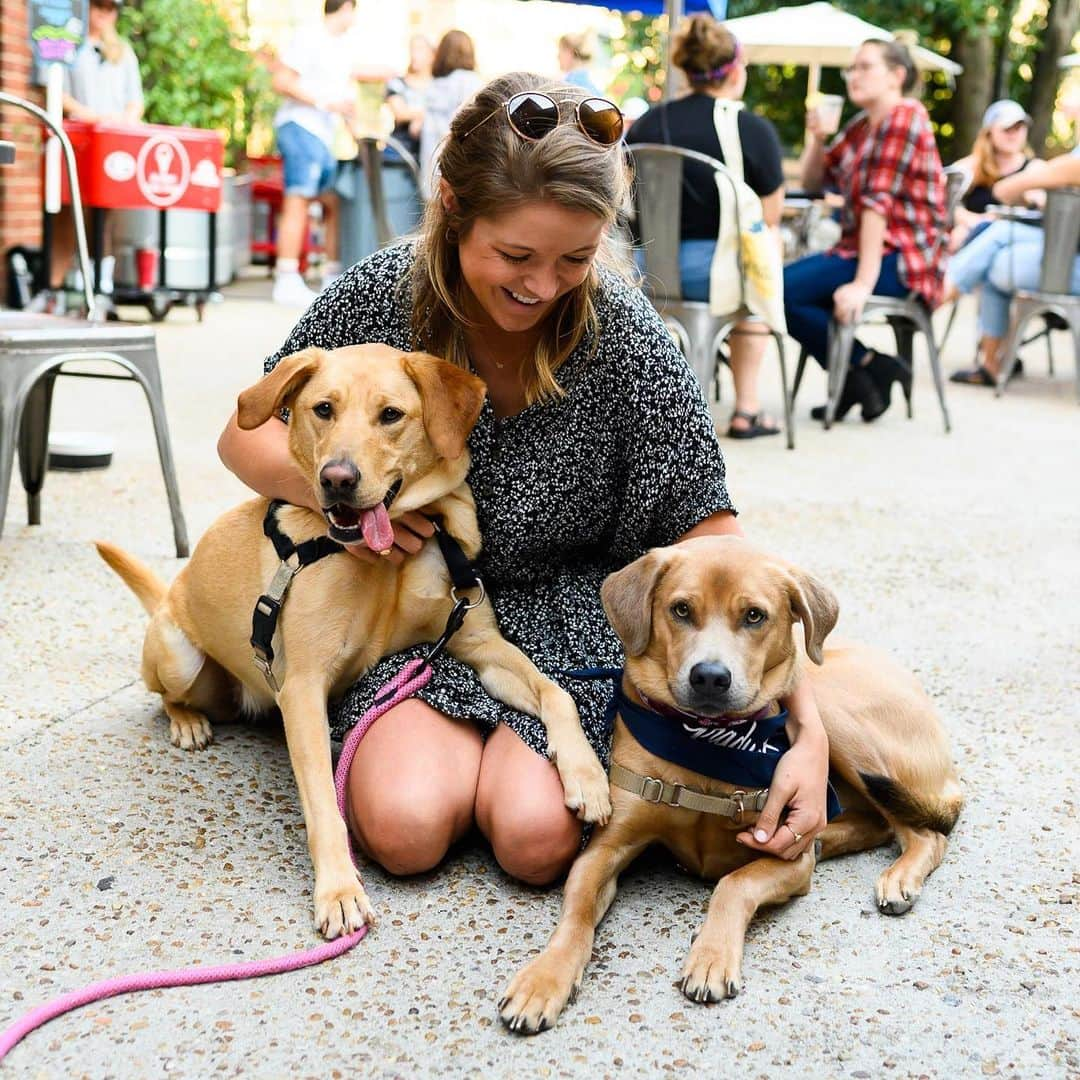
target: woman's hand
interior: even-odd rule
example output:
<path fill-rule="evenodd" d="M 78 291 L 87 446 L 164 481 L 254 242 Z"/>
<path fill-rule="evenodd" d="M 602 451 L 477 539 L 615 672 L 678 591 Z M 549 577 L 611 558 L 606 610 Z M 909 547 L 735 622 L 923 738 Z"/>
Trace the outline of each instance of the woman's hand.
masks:
<path fill-rule="evenodd" d="M 872 293 L 871 287 L 856 280 L 838 288 L 833 295 L 835 318 L 842 323 L 857 322 L 861 315 L 866 301 Z"/>
<path fill-rule="evenodd" d="M 434 525 L 426 516 L 416 511 L 408 511 L 393 522 L 394 544 L 387 555 L 382 555 L 373 551 L 363 543 L 345 545 L 345 551 L 364 562 L 377 563 L 384 559 L 397 566 L 402 564 L 406 556 L 419 552 L 425 540 L 434 535 Z"/>
<path fill-rule="evenodd" d="M 829 764 L 827 739 L 822 728 L 818 737 L 807 730 L 802 731 L 799 738 L 781 758 L 770 785 L 767 803 L 754 826 L 738 834 L 735 840 L 747 847 L 788 860 L 793 860 L 809 848 L 826 825 L 826 795 Z M 786 808 L 786 816 L 780 824 Z"/>

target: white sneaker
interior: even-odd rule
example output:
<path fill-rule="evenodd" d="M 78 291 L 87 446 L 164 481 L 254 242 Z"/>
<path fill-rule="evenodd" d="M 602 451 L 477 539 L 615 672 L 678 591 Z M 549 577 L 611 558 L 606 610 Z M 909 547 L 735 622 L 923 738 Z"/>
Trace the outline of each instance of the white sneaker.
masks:
<path fill-rule="evenodd" d="M 316 297 L 317 293 L 310 289 L 299 272 L 294 271 L 279 274 L 275 277 L 272 294 L 272 299 L 274 303 L 286 306 L 307 308 Z"/>

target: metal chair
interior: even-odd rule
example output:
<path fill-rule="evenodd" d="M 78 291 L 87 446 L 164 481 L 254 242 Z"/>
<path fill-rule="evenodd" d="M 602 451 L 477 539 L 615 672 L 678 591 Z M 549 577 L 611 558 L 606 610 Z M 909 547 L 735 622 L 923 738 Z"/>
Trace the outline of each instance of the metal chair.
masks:
<path fill-rule="evenodd" d="M 1044 246 L 1038 291 L 1016 291 L 1010 306 L 1010 328 L 1004 344 L 997 375 L 996 396 L 1003 395 L 1016 361 L 1018 351 L 1023 343 L 1023 331 L 1029 320 L 1038 317 L 1058 317 L 1071 333 L 1073 339 L 1077 397 L 1080 402 L 1080 296 L 1070 294 L 1072 272 L 1080 239 L 1080 190 L 1074 187 L 1048 190 L 1043 220 Z M 1050 351 L 1050 374 L 1053 375 L 1053 355 Z"/>
<path fill-rule="evenodd" d="M 834 419 L 850 364 L 851 354 L 857 327 L 883 316 L 894 334 L 898 355 L 913 366 L 914 337 L 917 332 L 924 336 L 946 433 L 951 432 L 951 422 L 946 402 L 939 350 L 935 340 L 930 309 L 920 295 L 914 292 L 905 297 L 871 296 L 865 304 L 862 315 L 857 322 L 842 324 L 831 318 L 829 326 L 827 368 L 827 395 L 824 427 L 829 430 Z M 934 255 L 939 256 L 951 229 L 956 209 L 968 184 L 968 176 L 961 170 L 945 170 L 946 184 L 946 225 Z M 806 365 L 808 353 L 801 349 L 792 394 L 793 399 L 797 394 Z M 914 415 L 910 397 L 907 401 L 907 413 L 909 420 Z"/>
<path fill-rule="evenodd" d="M 372 213 L 376 227 L 376 234 L 379 248 L 385 246 L 401 235 L 401 231 L 391 223 L 384 187 L 383 172 L 385 166 L 384 153 L 386 149 L 392 149 L 410 174 L 419 193 L 421 174 L 418 162 L 402 143 L 390 136 L 378 137 L 366 136 L 357 139 L 357 159 L 366 177 Z"/>
<path fill-rule="evenodd" d="M 107 325 L 97 322 L 98 310 L 90 288 L 91 277 L 77 173 L 71 145 L 62 128 L 36 105 L 0 91 L 0 102 L 29 112 L 49 128 L 60 141 L 69 180 L 79 259 L 88 316 L 86 320 L 15 312 L 0 312 L 0 534 L 3 528 L 16 444 L 19 448 L 21 481 L 27 493 L 29 525 L 41 524 L 41 494 L 47 466 L 49 426 L 53 386 L 58 376 L 136 381 L 145 392 L 150 408 L 172 519 L 177 557 L 188 556 L 189 548 L 169 436 L 153 329 L 143 327 Z M 108 361 L 126 370 L 126 375 L 66 370 L 64 366 L 74 361 Z"/>
<path fill-rule="evenodd" d="M 735 181 L 722 162 L 699 152 L 663 144 L 640 143 L 629 147 L 635 178 L 634 190 L 637 230 L 645 260 L 645 290 L 665 323 L 677 339 L 705 392 L 716 383 L 718 370 L 718 351 L 740 321 L 754 317 L 743 302 L 734 312 L 714 317 L 707 302 L 683 300 L 679 265 L 680 225 L 684 162 L 693 161 L 706 165 L 734 187 Z M 788 385 L 783 335 L 769 328 L 778 350 L 782 387 L 785 429 L 788 449 L 794 449 L 794 428 L 791 396 Z M 743 283 L 740 258 L 740 286 Z"/>

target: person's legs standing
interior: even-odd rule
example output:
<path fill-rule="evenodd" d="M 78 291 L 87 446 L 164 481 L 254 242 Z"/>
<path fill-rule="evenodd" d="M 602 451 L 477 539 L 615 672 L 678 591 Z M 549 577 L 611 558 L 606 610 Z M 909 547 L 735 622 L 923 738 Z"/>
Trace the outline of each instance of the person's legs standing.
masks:
<path fill-rule="evenodd" d="M 771 417 L 762 417 L 757 384 L 763 355 L 768 339 L 768 331 L 759 321 L 745 321 L 738 324 L 730 338 L 730 361 L 735 390 L 735 407 L 728 433 L 738 437 L 739 433 L 753 431 L 757 434 L 771 434 L 780 432 L 779 426 Z M 704 239 L 692 239 L 681 242 L 679 252 L 682 295 L 686 301 L 709 302 L 711 267 L 716 245 L 715 241 Z"/>
<path fill-rule="evenodd" d="M 318 137 L 294 122 L 287 122 L 276 130 L 278 148 L 283 160 L 284 182 L 284 197 L 278 225 L 276 270 L 273 297 L 275 302 L 296 306 L 308 306 L 316 294 L 307 287 L 299 272 L 299 261 L 307 225 L 309 203 L 325 188 L 329 150 Z"/>

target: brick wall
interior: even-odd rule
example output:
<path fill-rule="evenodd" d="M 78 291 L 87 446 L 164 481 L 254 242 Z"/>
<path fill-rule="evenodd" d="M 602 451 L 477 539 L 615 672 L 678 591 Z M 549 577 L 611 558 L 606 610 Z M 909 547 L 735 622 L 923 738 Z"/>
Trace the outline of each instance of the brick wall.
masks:
<path fill-rule="evenodd" d="M 7 295 L 6 268 L 2 255 L 10 247 L 17 244 L 39 245 L 41 241 L 41 209 L 42 203 L 39 123 L 26 113 L 4 105 L 0 110 L 0 138 L 17 144 L 15 165 L 0 166 L 0 306 Z M 43 104 L 43 89 L 30 85 L 31 55 L 28 40 L 28 16 L 26 0 L 0 0 L 0 89 L 28 99 L 39 105 Z"/>

